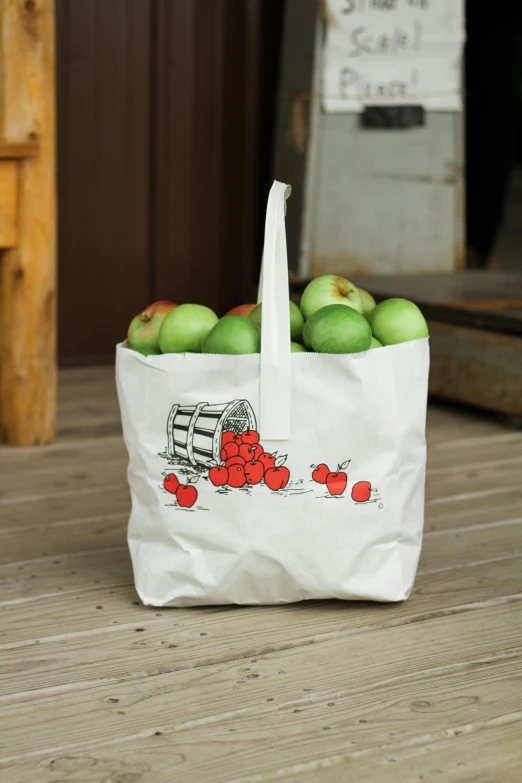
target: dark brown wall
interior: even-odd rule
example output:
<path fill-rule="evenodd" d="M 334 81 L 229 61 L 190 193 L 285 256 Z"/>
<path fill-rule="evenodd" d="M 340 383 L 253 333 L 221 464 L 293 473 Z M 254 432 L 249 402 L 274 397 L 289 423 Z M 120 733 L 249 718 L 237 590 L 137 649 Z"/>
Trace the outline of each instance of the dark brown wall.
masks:
<path fill-rule="evenodd" d="M 249 298 L 259 263 L 262 216 L 268 185 L 277 74 L 278 36 L 283 3 L 275 0 L 58 0 L 58 100 L 59 248 L 59 340 L 62 363 L 112 360 L 115 342 L 123 338 L 130 318 L 156 298 L 202 302 L 221 312 Z"/>
<path fill-rule="evenodd" d="M 154 202 L 155 216 L 154 280 L 156 293 L 169 290 L 175 299 L 182 301 L 193 299 L 221 311 L 242 296 L 241 278 L 248 208 L 252 174 L 244 165 L 249 153 L 254 154 L 246 133 L 246 82 L 251 77 L 246 66 L 245 13 L 248 4 L 241 0 L 160 0 L 159 8 L 155 82 L 157 111 Z"/>
<path fill-rule="evenodd" d="M 114 343 L 123 336 L 129 316 L 140 310 L 149 299 L 150 183 L 150 91 L 151 3 L 140 0 L 57 0 L 57 17 L 59 251 L 59 352 L 62 359 L 87 361 L 92 358 L 110 355 Z"/>

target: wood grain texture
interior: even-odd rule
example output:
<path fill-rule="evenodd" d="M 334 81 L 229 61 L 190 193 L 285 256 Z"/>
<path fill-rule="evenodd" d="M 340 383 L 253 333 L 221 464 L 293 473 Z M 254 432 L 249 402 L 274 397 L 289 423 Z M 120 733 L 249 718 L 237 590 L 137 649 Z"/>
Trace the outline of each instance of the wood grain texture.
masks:
<path fill-rule="evenodd" d="M 408 602 L 386 605 L 324 601 L 281 607 L 209 607 L 198 609 L 154 609 L 141 606 L 135 593 L 125 538 L 129 501 L 124 473 L 127 459 L 119 435 L 92 437 L 96 421 L 114 415 L 114 386 L 106 372 L 95 369 L 64 372 L 60 395 L 75 434 L 47 448 L 0 449 L 0 709 L 1 718 L 0 777 L 11 783 L 97 783 L 101 780 L 130 783 L 265 783 L 276 781 L 389 783 L 443 780 L 448 783 L 519 783 L 522 718 L 522 492 L 519 479 L 522 462 L 522 437 L 491 418 L 440 405 L 431 406 L 428 417 L 428 486 L 424 545 L 414 590 Z"/>
<path fill-rule="evenodd" d="M 0 161 L 0 250 L 15 246 L 17 241 L 17 165 L 12 161 Z"/>
<path fill-rule="evenodd" d="M 358 783 L 388 783 L 395 780 L 404 783 L 439 780 L 460 783 L 493 783 L 497 780 L 507 783 L 519 783 L 522 763 L 522 751 L 516 746 L 522 730 L 522 725 L 517 715 L 492 719 L 475 727 L 464 726 L 424 736 L 422 742 L 412 743 L 407 740 L 401 744 L 390 739 L 380 747 L 365 747 L 347 754 L 314 761 L 304 769 L 297 765 L 285 770 L 278 770 L 279 778 L 287 783 L 337 783 L 344 779 L 349 780 L 355 764 Z M 266 775 L 263 781 L 270 782 L 270 776 Z"/>
<path fill-rule="evenodd" d="M 405 648 L 414 655 L 411 668 L 404 660 L 388 669 L 384 656 L 375 655 L 370 634 L 355 647 L 350 669 L 341 678 L 332 671 L 330 652 L 343 656 L 343 651 L 331 644 L 318 645 L 311 657 L 308 650 L 294 649 L 252 663 L 241 659 L 175 674 L 157 675 L 153 682 L 100 686 L 92 692 L 84 691 L 39 700 L 37 712 L 34 703 L 3 705 L 3 716 L 9 726 L 2 739 L 9 746 L 0 767 L 38 759 L 49 765 L 53 758 L 67 756 L 95 757 L 106 749 L 114 756 L 140 763 L 145 739 L 156 743 L 155 780 L 166 780 L 167 768 L 186 783 L 223 783 L 283 767 L 345 752 L 352 741 L 360 746 L 379 744 L 394 731 L 399 739 L 410 739 L 468 725 L 478 719 L 476 705 L 480 704 L 480 718 L 486 722 L 505 715 L 519 714 L 520 702 L 516 687 L 521 674 L 520 648 L 503 655 L 484 655 L 462 661 L 457 667 L 450 663 L 450 650 L 439 656 L 433 653 L 423 665 L 410 645 L 416 635 L 414 626 Z M 449 645 L 476 640 L 474 634 L 449 634 Z M 31 715 L 31 743 L 23 726 Z M 80 762 L 76 780 L 85 783 Z M 323 726 L 330 725 L 332 732 L 326 739 Z M 159 749 L 166 751 L 163 769 Z M 390 654 L 398 649 L 390 644 Z M 204 688 L 205 700 L 199 695 Z"/>
<path fill-rule="evenodd" d="M 27 140 L 25 141 L 20 141 L 4 142 L 0 141 L 0 160 L 6 160 L 10 161 L 34 157 L 39 153 L 39 144 L 35 141 Z"/>
<path fill-rule="evenodd" d="M 23 541 L 21 534 L 22 527 L 16 526 L 0 531 L 0 563 L 17 563 L 27 569 L 28 564 L 50 556 L 41 554 L 44 551 L 53 553 L 50 558 L 65 556 L 75 556 L 87 546 L 91 552 L 117 548 L 126 548 L 126 531 L 129 512 L 123 512 L 87 517 L 48 524 L 34 523 L 25 527 Z M 41 544 L 45 541 L 45 551 Z"/>
<path fill-rule="evenodd" d="M 6 601 L 1 607 L 3 621 L 0 630 L 0 649 L 11 649 L 64 641 L 71 642 L 77 637 L 125 631 L 139 627 L 153 631 L 157 627 L 193 629 L 195 636 L 203 634 L 205 643 L 210 632 L 204 625 L 224 622 L 245 622 L 234 645 L 246 634 L 245 641 L 251 654 L 265 649 L 265 635 L 272 625 L 279 626 L 279 614 L 293 627 L 306 626 L 310 637 L 315 638 L 321 634 L 344 630 L 348 636 L 353 628 L 367 628 L 388 623 L 396 625 L 449 614 L 462 614 L 486 603 L 500 605 L 518 600 L 521 592 L 520 561 L 513 560 L 487 562 L 455 569 L 440 570 L 419 576 L 414 594 L 406 604 L 383 607 L 365 603 L 355 603 L 347 615 L 345 604 L 332 602 L 315 602 L 282 609 L 254 608 L 229 609 L 230 617 L 220 617 L 218 609 L 206 608 L 197 611 L 161 609 L 151 610 L 141 606 L 131 583 L 108 587 L 92 579 L 89 587 L 70 592 L 58 591 L 31 597 L 27 600 Z M 250 634 L 253 623 L 260 624 L 253 643 Z M 60 607 L 60 622 L 56 621 L 57 601 Z M 230 636 L 225 641 L 230 645 Z"/>
<path fill-rule="evenodd" d="M 28 460 L 33 460 L 34 464 L 32 475 L 39 475 L 68 468 L 75 464 L 89 465 L 100 461 L 100 441 L 83 438 L 78 441 L 63 440 L 48 446 L 43 450 L 36 447 L 31 447 L 12 449 L 5 446 L 0 446 L 0 471 L 2 477 L 9 475 L 14 476 L 18 475 L 27 465 Z M 104 459 L 111 461 L 119 457 L 123 465 L 127 463 L 127 453 L 121 436 L 111 437 L 107 436 L 103 440 L 103 451 Z"/>
<path fill-rule="evenodd" d="M 339 606 L 311 606 L 310 613 L 316 623 L 313 631 L 303 620 L 301 612 L 236 612 L 227 617 L 207 609 L 195 617 L 189 612 L 181 612 L 173 623 L 168 610 L 154 612 L 153 618 L 127 623 L 123 621 L 133 605 L 129 600 L 126 605 L 120 600 L 125 594 L 120 590 L 120 598 L 101 599 L 97 594 L 83 596 L 81 606 L 76 602 L 76 611 L 83 611 L 86 604 L 91 615 L 120 616 L 115 608 L 120 605 L 124 614 L 107 633 L 104 627 L 42 638 L 39 645 L 33 640 L 17 643 L 0 644 L 3 666 L 0 676 L 0 703 L 19 703 L 62 693 L 96 688 L 100 683 L 134 681 L 161 673 L 178 672 L 207 665 L 213 662 L 270 655 L 286 650 L 316 645 L 335 640 L 352 648 L 355 638 L 370 631 L 389 631 L 411 625 L 421 626 L 437 618 L 459 616 L 463 623 L 474 610 L 465 604 L 435 608 L 439 598 L 434 590 L 438 579 L 429 575 L 422 578 L 423 596 L 416 604 L 414 616 L 411 609 L 399 608 L 377 621 L 372 607 L 362 606 L 347 620 Z M 499 617 L 522 618 L 522 599 L 520 594 L 503 603 L 501 598 L 490 598 L 481 606 L 489 627 L 494 625 Z M 234 650 L 230 649 L 229 640 L 232 636 L 235 641 Z M 494 570 L 484 566 L 486 573 L 493 577 Z M 520 640 L 519 630 L 513 628 L 516 638 Z M 12 679 L 15 670 L 21 681 Z M 7 621 L 13 612 L 6 612 Z"/>
<path fill-rule="evenodd" d="M 343 714 L 332 715 L 332 708 L 325 715 L 326 725 L 320 725 L 322 716 L 315 712 L 316 726 L 312 754 L 301 752 L 301 743 L 309 740 L 311 732 L 299 736 L 303 715 L 292 714 L 285 727 L 284 742 L 289 763 L 281 767 L 264 731 L 265 721 L 256 732 L 252 719 L 245 721 L 245 726 L 229 723 L 201 729 L 189 739 L 188 732 L 164 735 L 156 732 L 151 736 L 137 738 L 127 745 L 89 750 L 75 756 L 59 753 L 47 759 L 22 762 L 10 771 L 13 783 L 32 782 L 36 776 L 43 781 L 71 781 L 75 783 L 97 783 L 101 780 L 131 780 L 153 783 L 171 783 L 173 771 L 178 780 L 199 782 L 210 780 L 231 783 L 268 783 L 278 780 L 311 783 L 335 783 L 357 781 L 369 783 L 416 783 L 420 780 L 440 780 L 458 783 L 519 783 L 520 751 L 517 745 L 521 727 L 517 714 L 499 715 L 472 725 L 448 726 L 451 717 L 451 705 L 447 705 L 440 720 L 436 719 L 431 727 L 429 720 L 419 720 L 419 730 L 427 729 L 426 733 L 413 736 L 406 731 L 394 731 L 394 720 L 399 724 L 408 717 L 408 705 L 397 704 L 393 710 L 387 703 L 385 715 L 388 725 L 381 720 L 377 723 L 359 725 L 356 717 Z M 282 735 L 283 716 L 276 714 L 277 737 Z M 226 747 L 231 754 L 222 771 L 220 762 Z M 204 742 L 198 761 L 196 741 Z M 338 749 L 336 754 L 328 755 L 328 747 Z M 387 694 L 391 698 L 399 693 L 390 689 Z M 292 717 L 296 724 L 293 732 L 289 724 Z M 447 698 L 447 690 L 442 690 L 441 699 Z"/>
<path fill-rule="evenodd" d="M 36 156 L 18 161 L 18 229 L 17 246 L 3 252 L 0 265 L 0 441 L 15 445 L 43 444 L 54 441 L 56 410 L 56 201 L 55 178 L 55 107 L 54 0 L 3 0 L 0 4 L 0 66 L 2 70 L 2 88 L 0 92 L 0 134 L 5 141 L 25 139 L 38 142 L 39 151 Z"/>

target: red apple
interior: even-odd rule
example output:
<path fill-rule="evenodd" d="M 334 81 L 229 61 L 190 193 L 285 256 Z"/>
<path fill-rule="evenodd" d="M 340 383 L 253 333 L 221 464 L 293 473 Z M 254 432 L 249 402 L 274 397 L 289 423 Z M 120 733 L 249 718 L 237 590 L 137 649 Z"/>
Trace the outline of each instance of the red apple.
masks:
<path fill-rule="evenodd" d="M 175 474 L 171 473 L 165 477 L 163 484 L 165 490 L 172 494 L 176 494 L 179 485 L 179 481 Z"/>
<path fill-rule="evenodd" d="M 234 456 L 227 459 L 225 464 L 227 468 L 228 468 L 233 465 L 239 465 L 244 466 L 246 462 L 246 461 L 243 457 L 239 455 Z"/>
<path fill-rule="evenodd" d="M 127 337 L 130 347 L 134 350 L 146 355 L 153 355 L 161 353 L 158 339 L 160 327 L 165 317 L 173 308 L 178 306 L 172 302 L 167 300 L 160 300 L 150 305 L 141 313 L 134 318 L 131 322 L 128 329 Z"/>
<path fill-rule="evenodd" d="M 258 432 L 254 430 L 246 429 L 242 434 L 243 443 L 248 444 L 259 444 L 259 437 L 260 437 Z"/>
<path fill-rule="evenodd" d="M 274 468 L 276 459 L 275 454 L 271 454 L 264 452 L 257 456 L 257 459 L 264 465 L 265 471 L 271 468 Z"/>
<path fill-rule="evenodd" d="M 221 452 L 221 460 L 226 461 L 228 458 L 239 455 L 239 446 L 234 442 L 228 442 L 223 445 Z"/>
<path fill-rule="evenodd" d="M 259 484 L 263 478 L 265 472 L 262 463 L 258 460 L 253 459 L 245 464 L 244 468 L 244 472 L 246 477 L 247 482 L 252 485 Z"/>
<path fill-rule="evenodd" d="M 223 486 L 227 484 L 228 480 L 228 471 L 226 466 L 215 466 L 209 469 L 209 478 L 214 486 Z"/>
<path fill-rule="evenodd" d="M 256 444 L 252 444 L 250 454 L 251 452 L 252 457 L 256 459 L 256 460 L 264 453 L 264 449 L 262 445 L 257 443 Z"/>
<path fill-rule="evenodd" d="M 330 472 L 326 478 L 326 482 L 327 488 L 331 495 L 342 495 L 346 487 L 347 483 L 347 474 L 343 472 Z"/>
<path fill-rule="evenodd" d="M 227 315 L 238 315 L 248 317 L 249 313 L 257 306 L 254 304 L 245 304 L 234 307 L 225 314 Z"/>
<path fill-rule="evenodd" d="M 368 501 L 371 495 L 371 486 L 370 482 L 366 481 L 361 481 L 356 483 L 352 489 L 352 494 L 351 492 L 352 499 L 356 502 L 364 502 Z"/>
<path fill-rule="evenodd" d="M 243 443 L 242 435 L 240 434 L 234 436 L 234 443 L 235 443 L 240 447 Z"/>
<path fill-rule="evenodd" d="M 250 461 L 259 457 L 263 452 L 263 448 L 260 444 L 254 443 L 256 444 L 243 443 L 239 448 L 239 453 L 246 461 Z"/>
<path fill-rule="evenodd" d="M 234 464 L 228 468 L 228 485 L 231 487 L 236 488 L 244 486 L 247 480 L 245 475 L 244 466 L 238 464 Z"/>
<path fill-rule="evenodd" d="M 272 491 L 277 491 L 286 487 L 290 477 L 290 471 L 284 466 L 269 468 L 265 473 L 265 483 Z"/>
<path fill-rule="evenodd" d="M 235 433 L 232 431 L 224 431 L 222 435 L 221 443 L 222 447 L 227 443 L 232 442 L 234 442 Z"/>
<path fill-rule="evenodd" d="M 178 503 L 182 507 L 191 508 L 195 503 L 197 499 L 198 495 L 196 487 L 192 485 L 184 485 L 180 484 L 177 490 L 176 495 Z"/>
<path fill-rule="evenodd" d="M 327 477 L 330 472 L 329 467 L 324 463 L 320 463 L 318 466 L 312 465 L 314 469 L 312 475 L 312 479 L 318 483 L 322 484 L 326 484 Z"/>

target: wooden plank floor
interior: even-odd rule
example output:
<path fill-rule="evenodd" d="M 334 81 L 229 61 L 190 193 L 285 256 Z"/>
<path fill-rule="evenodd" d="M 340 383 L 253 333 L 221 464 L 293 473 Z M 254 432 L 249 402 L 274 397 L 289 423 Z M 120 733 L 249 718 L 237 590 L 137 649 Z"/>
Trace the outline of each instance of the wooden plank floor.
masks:
<path fill-rule="evenodd" d="M 402 605 L 320 602 L 273 608 L 150 609 L 141 606 L 134 591 L 125 534 L 129 503 L 126 481 L 126 461 L 111 370 L 96 368 L 66 371 L 60 378 L 60 442 L 48 448 L 0 449 L 0 779 L 6 783 L 269 783 L 398 782 L 520 783 L 522 769 L 522 432 L 508 429 L 493 418 L 439 405 L 429 408 L 429 451 L 425 544 L 412 598 Z"/>

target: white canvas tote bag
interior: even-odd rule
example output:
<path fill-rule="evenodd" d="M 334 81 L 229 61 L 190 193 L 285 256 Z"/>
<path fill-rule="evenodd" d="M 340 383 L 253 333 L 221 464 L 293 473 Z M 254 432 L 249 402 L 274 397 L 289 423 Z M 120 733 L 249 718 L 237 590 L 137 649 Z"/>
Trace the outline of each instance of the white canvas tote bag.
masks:
<path fill-rule="evenodd" d="M 260 300 L 264 301 L 261 355 L 170 354 L 146 357 L 121 344 L 117 348 L 116 376 L 125 440 L 129 455 L 128 476 L 132 501 L 128 538 L 137 592 L 144 604 L 179 606 L 214 604 L 270 604 L 327 598 L 396 601 L 406 599 L 412 587 L 420 554 L 423 525 L 425 469 L 425 426 L 429 356 L 428 339 L 347 355 L 290 353 L 288 273 L 284 216 L 289 187 L 275 181 L 268 200 Z M 241 470 L 221 463 L 235 454 L 250 464 Z M 251 483 L 242 483 L 247 472 Z"/>

